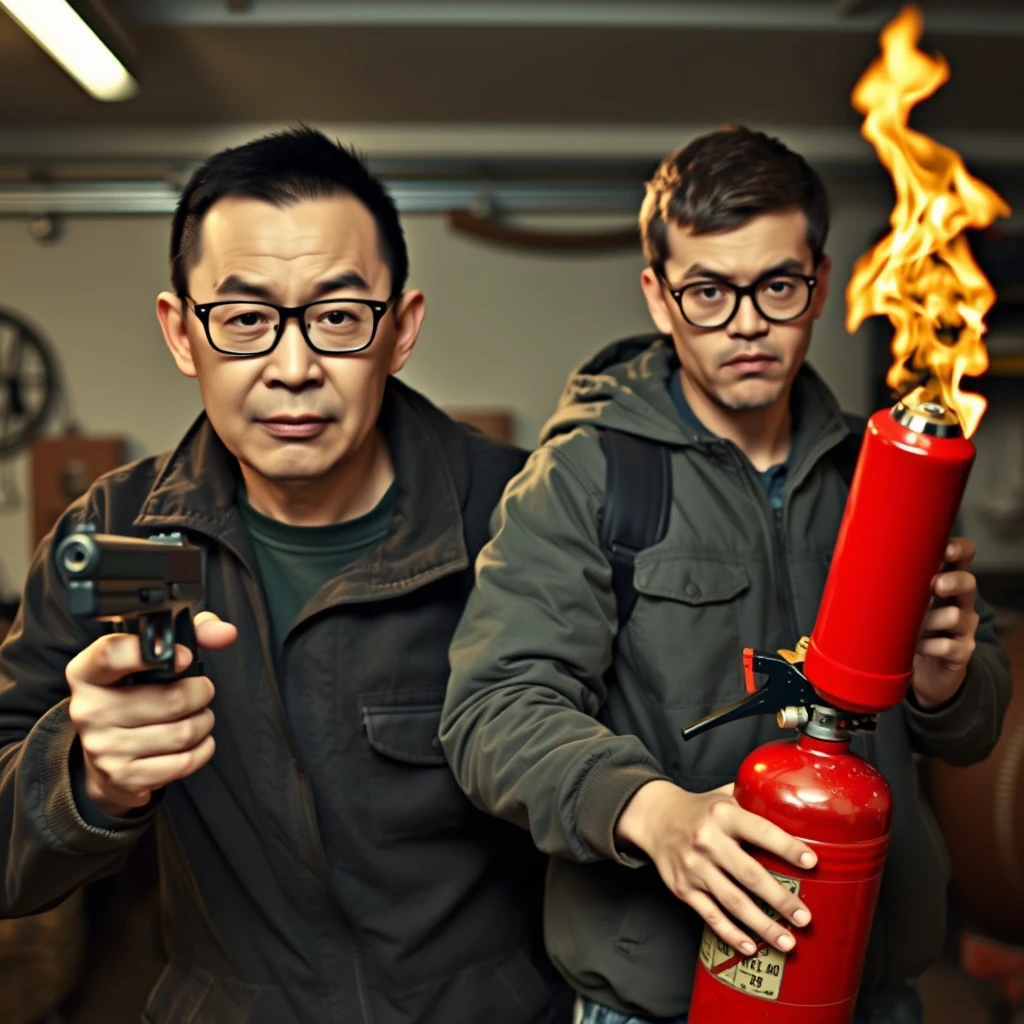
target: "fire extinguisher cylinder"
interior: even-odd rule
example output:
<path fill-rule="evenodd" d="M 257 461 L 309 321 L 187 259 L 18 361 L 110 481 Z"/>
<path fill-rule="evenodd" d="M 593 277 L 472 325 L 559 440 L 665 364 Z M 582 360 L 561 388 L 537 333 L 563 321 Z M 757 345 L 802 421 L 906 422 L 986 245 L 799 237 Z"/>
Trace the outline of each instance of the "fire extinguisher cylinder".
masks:
<path fill-rule="evenodd" d="M 805 671 L 816 691 L 831 705 L 858 713 L 878 713 L 903 701 L 911 676 L 920 627 L 932 596 L 932 579 L 941 567 L 976 451 L 973 444 L 963 437 L 955 416 L 939 404 L 907 398 L 889 411 L 877 411 L 869 420 L 815 625 L 806 656 Z"/>
<path fill-rule="evenodd" d="M 889 838 L 892 795 L 880 772 L 852 753 L 831 709 L 815 709 L 808 730 L 796 742 L 781 740 L 764 745 L 747 757 L 737 775 L 735 795 L 739 805 L 799 837 L 817 853 L 817 866 L 805 871 L 754 848 L 748 852 L 813 911 L 810 925 L 794 930 L 796 947 L 786 954 L 753 936 L 760 946 L 752 957 L 739 953 L 705 928 L 688 1019 L 693 1024 L 848 1024 L 853 1016 Z"/>
<path fill-rule="evenodd" d="M 741 765 L 734 790 L 737 803 L 811 846 L 819 858 L 814 868 L 802 871 L 754 847 L 748 852 L 810 908 L 810 925 L 795 930 L 796 948 L 784 953 L 762 941 L 753 957 L 738 953 L 705 928 L 688 1015 L 689 1024 L 848 1024 L 853 1019 L 889 838 L 892 794 L 882 774 L 848 749 L 852 732 L 873 730 L 877 714 L 902 702 L 910 681 L 919 634 L 976 451 L 950 411 L 915 394 L 869 420 L 814 630 L 802 659 L 798 652 L 744 652 L 748 696 L 684 729 L 684 739 L 751 714 L 777 713 L 780 725 L 800 730 L 798 741 L 780 740 L 757 748 Z M 768 677 L 763 686 L 754 685 L 757 674 Z"/>

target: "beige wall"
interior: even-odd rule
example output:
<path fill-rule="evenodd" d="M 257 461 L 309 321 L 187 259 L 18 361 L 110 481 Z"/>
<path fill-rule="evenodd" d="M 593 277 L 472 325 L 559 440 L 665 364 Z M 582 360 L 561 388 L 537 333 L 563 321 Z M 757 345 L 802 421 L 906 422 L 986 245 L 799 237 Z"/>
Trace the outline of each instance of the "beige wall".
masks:
<path fill-rule="evenodd" d="M 636 280 L 642 265 L 638 253 L 586 257 L 540 257 L 505 252 L 453 236 L 438 215 L 409 215 L 405 220 L 411 253 L 413 283 L 428 295 L 428 316 L 418 349 L 402 377 L 442 405 L 502 405 L 514 409 L 519 442 L 532 445 L 571 368 L 603 343 L 650 327 Z M 74 413 L 86 433 L 123 433 L 131 441 L 133 457 L 171 447 L 200 408 L 195 383 L 179 376 L 166 352 L 153 313 L 154 297 L 165 284 L 166 220 L 155 217 L 72 219 L 61 242 L 43 246 L 29 237 L 24 220 L 0 220 L 0 303 L 26 314 L 46 332 L 59 356 Z M 867 399 L 866 341 L 844 334 L 842 289 L 854 261 L 888 211 L 889 196 L 850 186 L 833 188 L 835 209 L 832 245 L 837 287 L 817 331 L 812 358 L 847 408 L 864 412 Z M 29 523 L 26 508 L 0 516 L 0 590 L 19 589 L 28 565 Z M 25 460 L 13 464 L 26 501 Z"/>

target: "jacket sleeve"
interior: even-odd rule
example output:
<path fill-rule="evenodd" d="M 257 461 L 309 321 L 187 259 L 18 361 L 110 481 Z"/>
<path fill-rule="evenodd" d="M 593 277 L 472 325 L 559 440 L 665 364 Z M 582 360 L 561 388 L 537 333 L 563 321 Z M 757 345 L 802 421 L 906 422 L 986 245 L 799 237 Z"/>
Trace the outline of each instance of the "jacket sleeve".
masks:
<path fill-rule="evenodd" d="M 993 612 L 979 596 L 976 606 L 980 619 L 976 635 L 976 647 L 968 666 L 966 677 L 956 696 L 948 704 L 933 710 L 922 709 L 910 698 L 905 702 L 912 747 L 925 756 L 937 757 L 955 766 L 967 766 L 983 760 L 989 755 L 998 740 L 1012 691 L 1012 682 L 1008 656 L 996 633 Z"/>
<path fill-rule="evenodd" d="M 535 452 L 522 473 L 510 484 L 494 518 L 494 535 L 477 560 L 477 582 L 451 647 L 451 674 L 440 737 L 457 780 L 475 805 L 529 829 L 541 851 L 586 862 L 608 857 L 630 865 L 638 862 L 616 849 L 613 830 L 621 810 L 641 785 L 666 775 L 637 737 L 612 734 L 596 717 L 606 698 L 605 674 L 609 667 L 617 622 L 610 568 L 596 536 L 601 496 L 554 442 Z"/>
<path fill-rule="evenodd" d="M 118 869 L 147 825 L 153 812 L 149 810 L 130 820 L 109 818 L 94 808 L 84 807 L 86 820 L 75 797 L 76 786 L 72 771 L 82 771 L 76 732 L 67 714 L 70 696 L 64 673 L 68 662 L 102 632 L 101 626 L 77 622 L 68 612 L 62 584 L 53 561 L 53 549 L 69 522 L 67 514 L 53 533 L 43 540 L 33 559 L 16 618 L 0 652 L 0 918 L 36 913 L 60 902 L 81 885 Z"/>

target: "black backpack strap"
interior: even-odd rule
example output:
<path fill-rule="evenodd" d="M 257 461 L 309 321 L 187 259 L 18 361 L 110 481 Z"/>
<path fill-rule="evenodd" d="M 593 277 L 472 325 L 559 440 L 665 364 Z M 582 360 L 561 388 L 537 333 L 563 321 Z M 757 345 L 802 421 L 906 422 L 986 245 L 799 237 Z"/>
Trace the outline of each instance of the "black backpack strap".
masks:
<path fill-rule="evenodd" d="M 834 465 L 849 490 L 851 486 L 859 455 L 867 422 L 865 418 L 851 414 L 843 413 L 843 417 L 849 431 L 843 439 L 832 451 L 831 457 Z"/>
<path fill-rule="evenodd" d="M 484 438 L 474 441 L 471 448 L 471 483 L 462 510 L 462 518 L 469 562 L 469 577 L 472 582 L 475 562 L 482 547 L 490 540 L 491 534 L 490 528 L 492 513 L 499 503 L 507 484 L 525 465 L 528 453 L 512 446 L 496 443 Z"/>
<path fill-rule="evenodd" d="M 633 581 L 634 563 L 637 554 L 661 540 L 667 531 L 671 502 L 671 473 L 668 447 L 621 431 L 601 429 L 600 442 L 606 458 L 605 496 L 599 524 L 599 538 L 612 569 L 612 587 L 616 598 L 619 628 L 628 620 L 638 597 Z"/>

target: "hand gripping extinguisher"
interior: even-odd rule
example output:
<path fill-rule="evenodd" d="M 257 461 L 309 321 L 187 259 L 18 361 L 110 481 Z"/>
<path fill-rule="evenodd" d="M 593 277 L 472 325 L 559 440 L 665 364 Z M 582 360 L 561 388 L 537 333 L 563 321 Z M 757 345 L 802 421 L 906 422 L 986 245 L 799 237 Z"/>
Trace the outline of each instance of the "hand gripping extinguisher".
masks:
<path fill-rule="evenodd" d="M 849 1024 L 853 1016 L 889 838 L 892 793 L 881 773 L 849 750 L 852 733 L 873 730 L 878 713 L 903 701 L 911 676 L 920 627 L 931 598 L 932 579 L 940 568 L 975 452 L 950 410 L 915 393 L 869 420 L 814 630 L 795 652 L 744 652 L 746 687 L 750 695 L 683 730 L 684 739 L 739 718 L 775 712 L 781 728 L 796 728 L 798 738 L 768 743 L 747 756 L 738 772 L 734 792 L 738 805 L 765 818 L 808 845 L 818 856 L 816 867 L 804 871 L 752 847 L 748 852 L 811 909 L 812 923 L 798 931 L 796 948 L 786 954 L 762 942 L 754 956 L 740 954 L 705 928 L 690 1005 L 688 1024 Z M 755 675 L 768 676 L 757 688 Z"/>

